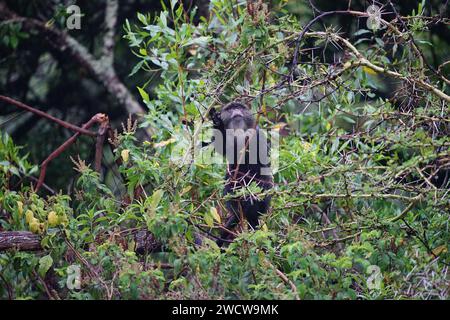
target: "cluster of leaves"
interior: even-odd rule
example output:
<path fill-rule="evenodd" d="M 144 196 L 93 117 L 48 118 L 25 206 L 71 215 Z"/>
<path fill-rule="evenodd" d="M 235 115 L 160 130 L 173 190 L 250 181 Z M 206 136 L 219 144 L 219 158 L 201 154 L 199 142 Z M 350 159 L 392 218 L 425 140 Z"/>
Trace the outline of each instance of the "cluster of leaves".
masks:
<path fill-rule="evenodd" d="M 361 67 L 336 38 L 333 31 L 303 33 L 310 46 L 323 48 L 323 57 L 329 54 L 329 47 L 341 48 L 332 54 L 341 57 L 331 63 L 317 56 L 309 57 L 306 44 L 295 70 L 291 65 L 301 22 L 283 10 L 283 0 L 271 15 L 263 4 L 250 7 L 224 0 L 212 0 L 210 17 L 193 24 L 194 12 L 188 13 L 173 0 L 156 16 L 138 14 L 141 25 L 125 24 L 125 37 L 139 61 L 131 74 L 141 69 L 162 79 L 156 88 L 144 85 L 138 89 L 149 111 L 141 125 L 152 133 L 152 141 L 139 143 L 130 124 L 113 142 L 122 188 L 108 186 L 81 160 L 75 164 L 80 174 L 73 194 L 42 198 L 26 187 L 14 192 L 11 186 L 11 174 L 24 177 L 33 173 L 33 167 L 18 155 L 18 150 L 5 135 L 0 149 L 1 173 L 0 205 L 3 217 L 0 226 L 4 230 L 30 230 L 42 236 L 43 252 L 31 253 L 10 251 L 0 253 L 0 297 L 31 298 L 114 298 L 269 299 L 448 298 L 448 274 L 450 233 L 448 226 L 448 181 L 436 182 L 449 165 L 448 106 L 429 90 L 415 91 L 414 106 L 400 98 L 387 100 L 374 95 L 387 80 L 371 68 Z M 201 164 L 187 156 L 182 166 L 173 158 L 178 146 L 174 137 L 187 137 L 189 142 L 184 156 L 194 148 L 209 108 L 234 99 L 244 101 L 255 111 L 261 127 L 280 132 L 279 165 L 274 175 L 272 210 L 264 217 L 260 230 L 249 231 L 244 224 L 233 242 L 222 251 L 213 240 L 226 216 L 222 196 L 224 164 Z M 385 29 L 374 32 L 362 29 L 354 34 L 364 36 L 353 45 L 376 66 L 395 69 L 406 76 L 424 73 L 423 65 L 408 41 L 392 55 L 385 49 L 389 38 L 398 35 Z M 159 249 L 138 256 L 135 233 L 147 230 L 159 244 Z M 68 286 L 73 275 L 67 270 L 75 264 L 81 268 L 80 288 Z M 427 27 L 415 25 L 411 36 Z M 30 210 L 35 221 L 22 214 Z M 429 76 L 431 86 L 438 81 Z"/>

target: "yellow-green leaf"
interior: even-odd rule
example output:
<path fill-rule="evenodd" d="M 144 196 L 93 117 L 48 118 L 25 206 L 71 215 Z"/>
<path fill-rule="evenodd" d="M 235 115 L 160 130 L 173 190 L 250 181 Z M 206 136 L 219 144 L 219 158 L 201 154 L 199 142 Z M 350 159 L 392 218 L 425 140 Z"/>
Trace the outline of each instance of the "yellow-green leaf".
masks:
<path fill-rule="evenodd" d="M 439 246 L 432 250 L 433 254 L 436 256 L 438 256 L 443 253 L 447 252 L 447 247 L 446 245 L 443 245 Z"/>
<path fill-rule="evenodd" d="M 212 215 L 208 213 L 205 213 L 204 216 L 205 223 L 211 228 L 214 226 L 214 221 Z"/>
<path fill-rule="evenodd" d="M 159 204 L 162 197 L 164 193 L 163 190 L 159 189 L 153 193 L 151 201 L 151 205 L 152 209 L 156 209 Z"/>
<path fill-rule="evenodd" d="M 216 222 L 220 224 L 221 222 L 221 218 L 217 211 L 218 210 L 214 207 L 211 207 L 210 209 L 210 213 L 212 217 L 213 217 Z"/>
<path fill-rule="evenodd" d="M 138 90 L 144 102 L 149 102 L 149 96 L 143 88 L 139 87 L 137 87 Z"/>

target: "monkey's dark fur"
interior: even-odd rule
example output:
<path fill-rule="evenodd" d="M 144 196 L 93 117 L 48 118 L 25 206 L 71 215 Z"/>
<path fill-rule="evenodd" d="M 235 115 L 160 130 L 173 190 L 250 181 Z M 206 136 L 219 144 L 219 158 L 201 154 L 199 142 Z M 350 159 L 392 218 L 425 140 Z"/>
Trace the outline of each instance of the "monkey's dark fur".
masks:
<path fill-rule="evenodd" d="M 253 182 L 258 186 L 264 190 L 270 190 L 273 185 L 269 159 L 269 153 L 267 137 L 260 131 L 250 110 L 242 104 L 236 102 L 232 102 L 224 106 L 219 114 L 215 109 L 212 108 L 209 115 L 213 123 L 213 127 L 219 131 L 223 139 L 218 140 L 215 135 L 214 146 L 216 151 L 225 156 L 228 162 L 225 182 L 224 195 L 233 194 L 241 188 Z M 271 197 L 267 196 L 261 200 L 251 196 L 230 199 L 225 204 L 230 215 L 224 227 L 229 230 L 236 226 L 242 215 L 253 229 L 257 228 L 259 224 L 259 216 L 266 213 L 269 209 Z M 220 239 L 229 240 L 230 234 L 226 231 L 222 231 L 220 235 Z M 220 247 L 224 242 L 219 239 L 217 243 Z M 241 153 L 245 147 L 245 155 Z M 252 145 L 251 140 L 257 143 Z M 235 134 L 230 135 L 230 130 Z"/>

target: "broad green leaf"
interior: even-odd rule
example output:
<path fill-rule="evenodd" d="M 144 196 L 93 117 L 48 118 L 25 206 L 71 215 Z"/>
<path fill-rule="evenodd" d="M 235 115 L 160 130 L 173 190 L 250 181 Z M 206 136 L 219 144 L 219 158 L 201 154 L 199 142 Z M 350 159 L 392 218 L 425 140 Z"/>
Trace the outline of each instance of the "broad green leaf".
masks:
<path fill-rule="evenodd" d="M 40 276 L 43 277 L 44 277 L 50 268 L 53 264 L 53 260 L 51 256 L 49 255 L 47 255 L 40 258 L 39 263 L 38 271 Z"/>
<path fill-rule="evenodd" d="M 160 202 L 164 193 L 165 192 L 161 189 L 157 189 L 153 194 L 151 198 L 151 205 L 152 209 L 156 209 Z"/>

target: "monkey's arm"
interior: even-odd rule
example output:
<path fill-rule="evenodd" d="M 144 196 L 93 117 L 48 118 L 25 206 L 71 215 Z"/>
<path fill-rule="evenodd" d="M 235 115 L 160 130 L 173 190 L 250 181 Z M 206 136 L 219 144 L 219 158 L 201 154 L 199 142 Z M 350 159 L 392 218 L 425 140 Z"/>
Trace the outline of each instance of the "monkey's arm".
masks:
<path fill-rule="evenodd" d="M 211 145 L 209 144 L 213 144 L 214 148 L 219 154 L 224 155 L 225 137 L 225 131 L 226 133 L 225 127 L 220 114 L 215 108 L 211 108 L 208 114 L 209 119 L 212 121 L 213 125 L 213 129 L 217 130 L 220 132 L 215 132 L 213 137 L 212 137 L 211 141 L 208 142 L 202 141 L 202 147 L 205 147 Z M 217 134 L 221 134 L 218 138 Z"/>
<path fill-rule="evenodd" d="M 219 127 L 223 127 L 223 123 L 220 114 L 215 108 L 211 108 L 208 114 L 209 118 L 212 120 L 214 127 L 215 127 L 219 129 Z"/>
<path fill-rule="evenodd" d="M 213 128 L 222 131 L 224 126 L 219 114 L 215 108 L 211 108 L 208 114 L 208 118 L 212 121 L 213 124 Z M 202 146 L 200 147 L 206 147 L 213 143 L 215 139 L 216 138 L 212 137 L 211 141 L 203 141 L 201 142 Z"/>

